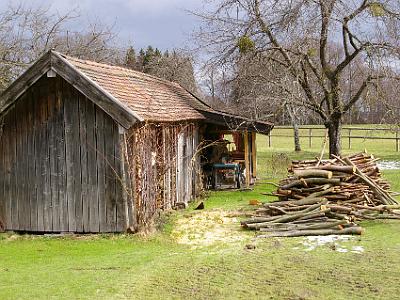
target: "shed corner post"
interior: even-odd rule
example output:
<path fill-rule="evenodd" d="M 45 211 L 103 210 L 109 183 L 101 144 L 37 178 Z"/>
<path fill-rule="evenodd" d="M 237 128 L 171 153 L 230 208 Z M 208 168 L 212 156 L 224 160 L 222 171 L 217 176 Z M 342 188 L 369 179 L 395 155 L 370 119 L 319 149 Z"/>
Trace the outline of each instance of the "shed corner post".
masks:
<path fill-rule="evenodd" d="M 132 181 L 129 175 L 129 163 L 128 148 L 126 136 L 126 129 L 120 125 L 118 125 L 119 137 L 120 149 L 121 147 L 120 156 L 120 162 L 121 160 L 120 168 L 123 203 L 124 211 L 125 227 L 125 231 L 129 232 L 134 230 L 134 194 L 133 196 L 134 189 L 132 186 Z"/>
<path fill-rule="evenodd" d="M 245 160 L 246 178 L 246 187 L 249 187 L 250 185 L 250 178 L 251 174 L 250 169 L 250 159 L 249 155 L 250 155 L 249 135 L 247 130 L 245 130 L 244 133 L 244 140 L 245 156 Z"/>
<path fill-rule="evenodd" d="M 257 153 L 256 136 L 256 132 L 251 132 L 251 139 L 252 145 L 251 143 L 252 159 L 252 171 L 253 173 L 252 175 L 256 180 L 257 176 Z"/>

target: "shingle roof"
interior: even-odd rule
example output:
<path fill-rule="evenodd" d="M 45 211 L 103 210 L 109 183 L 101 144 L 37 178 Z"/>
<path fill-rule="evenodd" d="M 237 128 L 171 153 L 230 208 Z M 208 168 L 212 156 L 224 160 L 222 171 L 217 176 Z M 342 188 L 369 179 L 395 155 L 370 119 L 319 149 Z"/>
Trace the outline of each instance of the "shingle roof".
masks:
<path fill-rule="evenodd" d="M 66 56 L 60 53 L 50 50 L 41 57 L 4 91 L 0 96 L 0 115 L 6 112 L 9 107 L 32 85 L 50 70 L 62 77 L 88 98 L 98 105 L 123 127 L 128 129 L 137 122 L 149 121 L 162 122 L 173 122 L 189 120 L 204 120 L 205 122 L 217 124 L 233 130 L 247 130 L 267 133 L 273 128 L 273 124 L 266 122 L 255 121 L 224 112 L 215 110 L 177 84 L 146 74 L 125 68 L 88 61 Z"/>
<path fill-rule="evenodd" d="M 130 69 L 88 61 L 62 55 L 66 60 L 116 98 L 132 110 L 145 121 L 158 121 L 163 122 L 202 119 L 206 119 L 198 110 L 212 112 L 211 108 L 200 101 L 176 83 L 174 83 Z"/>

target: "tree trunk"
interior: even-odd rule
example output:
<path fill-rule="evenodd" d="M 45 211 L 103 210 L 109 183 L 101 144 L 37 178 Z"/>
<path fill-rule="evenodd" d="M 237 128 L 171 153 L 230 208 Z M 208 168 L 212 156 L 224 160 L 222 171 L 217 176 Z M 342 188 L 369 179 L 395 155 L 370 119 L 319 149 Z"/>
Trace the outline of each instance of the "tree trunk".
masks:
<path fill-rule="evenodd" d="M 299 135 L 299 128 L 297 123 L 295 122 L 293 123 L 294 137 L 295 151 L 298 152 L 302 151 L 301 150 L 300 140 Z"/>
<path fill-rule="evenodd" d="M 333 155 L 340 155 L 341 149 L 341 129 L 342 125 L 341 122 L 342 122 L 340 117 L 336 117 L 331 119 L 330 122 L 325 125 L 328 130 L 329 142 L 329 154 L 331 158 L 332 156 Z"/>
<path fill-rule="evenodd" d="M 297 120 L 297 118 L 293 109 L 292 105 L 286 103 L 285 106 L 290 118 L 291 123 L 293 127 L 294 133 L 294 137 L 295 151 L 300 153 L 301 149 L 299 134 L 299 128 Z"/>

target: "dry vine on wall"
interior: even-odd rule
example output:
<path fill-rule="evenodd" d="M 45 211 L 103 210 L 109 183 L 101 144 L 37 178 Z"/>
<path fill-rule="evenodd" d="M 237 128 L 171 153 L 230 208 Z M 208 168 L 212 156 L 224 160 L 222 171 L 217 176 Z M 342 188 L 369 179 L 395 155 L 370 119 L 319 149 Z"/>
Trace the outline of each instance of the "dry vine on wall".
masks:
<path fill-rule="evenodd" d="M 187 190 L 190 189 L 194 172 L 199 172 L 191 166 L 197 162 L 194 158 L 197 140 L 195 136 L 197 129 L 195 124 L 146 123 L 132 129 L 128 133 L 127 143 L 128 165 L 128 172 L 130 177 L 132 190 L 130 194 L 134 199 L 134 215 L 133 217 L 136 221 L 136 230 L 142 230 L 148 228 L 159 210 L 164 210 L 173 208 L 183 199 L 178 199 L 180 195 L 177 191 L 177 175 L 184 171 Z M 184 135 L 184 146 L 193 150 L 184 154 L 188 157 L 178 157 L 180 143 L 178 143 L 179 137 Z M 187 161 L 189 165 L 178 164 L 180 160 Z M 185 170 L 177 170 L 180 168 Z"/>

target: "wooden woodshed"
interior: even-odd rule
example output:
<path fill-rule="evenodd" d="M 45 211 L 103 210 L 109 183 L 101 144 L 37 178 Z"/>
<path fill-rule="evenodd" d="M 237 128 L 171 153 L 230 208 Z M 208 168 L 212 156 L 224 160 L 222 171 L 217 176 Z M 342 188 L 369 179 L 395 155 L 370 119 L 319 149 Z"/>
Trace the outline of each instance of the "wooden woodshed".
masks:
<path fill-rule="evenodd" d="M 171 209 L 180 204 L 187 204 L 203 187 L 199 148 L 210 127 L 214 130 L 243 132 L 247 140 L 247 164 L 255 164 L 254 132 L 268 133 L 272 128 L 271 123 L 255 122 L 215 110 L 178 85 L 161 79 L 128 69 L 72 58 L 50 50 L 36 62 L 0 96 L 0 230 L 28 232 L 71 232 L 84 233 L 138 231 L 147 227 L 159 210 Z"/>

